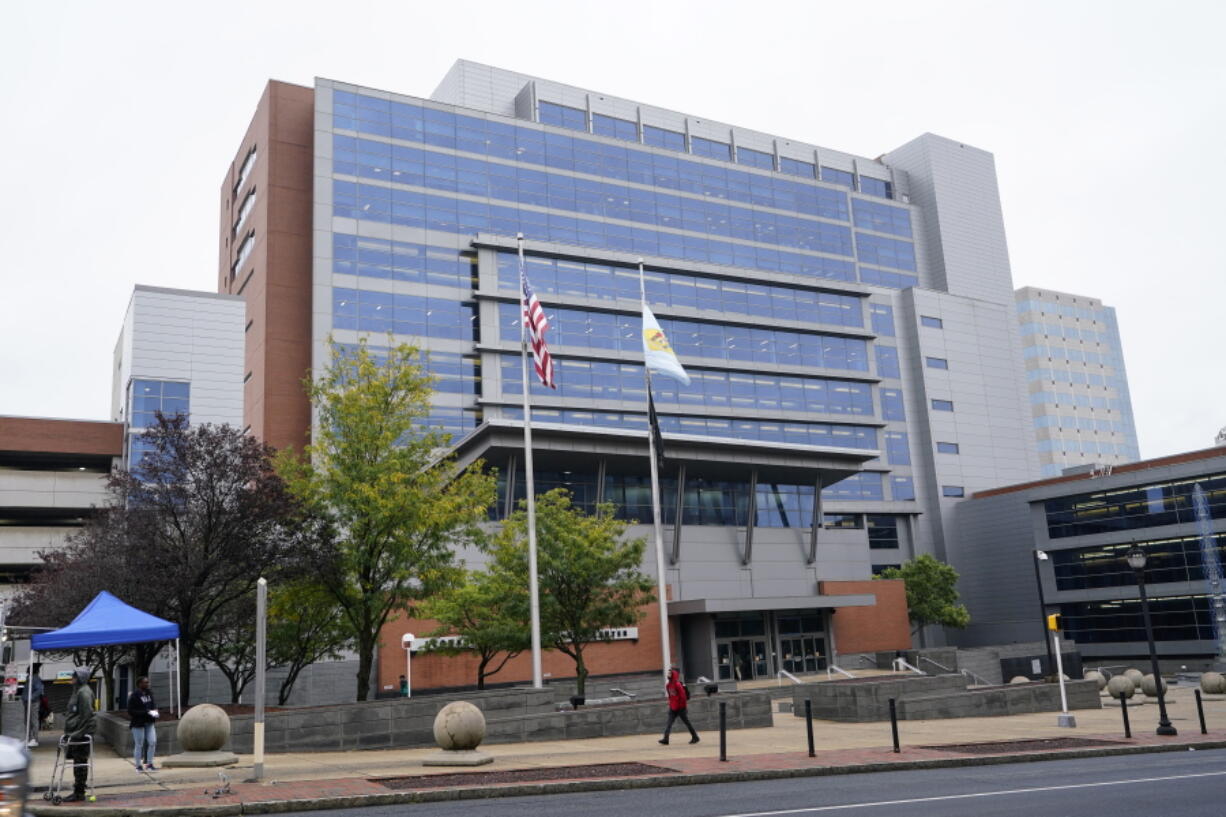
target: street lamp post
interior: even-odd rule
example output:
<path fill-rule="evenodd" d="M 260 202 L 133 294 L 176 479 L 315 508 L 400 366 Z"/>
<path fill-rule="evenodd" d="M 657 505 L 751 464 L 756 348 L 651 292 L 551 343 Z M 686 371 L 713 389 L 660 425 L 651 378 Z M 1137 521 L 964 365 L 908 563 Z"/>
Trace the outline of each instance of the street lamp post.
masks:
<path fill-rule="evenodd" d="M 1046 604 L 1040 570 L 1040 561 L 1048 561 L 1048 556 L 1046 552 L 1037 549 L 1033 552 L 1035 573 L 1041 611 L 1040 617 L 1042 637 L 1046 647 L 1048 663 L 1048 674 L 1057 673 L 1051 640 L 1048 636 Z"/>
<path fill-rule="evenodd" d="M 1166 711 L 1164 691 L 1157 658 L 1148 600 L 1145 588 L 1144 571 L 1147 560 L 1145 552 L 1134 543 L 1126 557 L 1129 565 L 1133 568 L 1136 574 L 1153 675 L 1158 699 L 1160 719 L 1156 734 L 1164 736 L 1173 736 L 1178 734 L 1176 728 L 1171 724 Z"/>

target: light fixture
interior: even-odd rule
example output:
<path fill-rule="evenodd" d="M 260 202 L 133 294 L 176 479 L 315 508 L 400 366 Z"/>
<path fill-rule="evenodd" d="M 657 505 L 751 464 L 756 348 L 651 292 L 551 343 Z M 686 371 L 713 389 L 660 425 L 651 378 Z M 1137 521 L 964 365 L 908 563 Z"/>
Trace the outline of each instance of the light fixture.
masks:
<path fill-rule="evenodd" d="M 1134 544 L 1131 549 L 1126 553 L 1126 558 L 1130 567 L 1136 571 L 1140 571 L 1145 568 L 1147 561 L 1147 557 L 1144 550 Z"/>

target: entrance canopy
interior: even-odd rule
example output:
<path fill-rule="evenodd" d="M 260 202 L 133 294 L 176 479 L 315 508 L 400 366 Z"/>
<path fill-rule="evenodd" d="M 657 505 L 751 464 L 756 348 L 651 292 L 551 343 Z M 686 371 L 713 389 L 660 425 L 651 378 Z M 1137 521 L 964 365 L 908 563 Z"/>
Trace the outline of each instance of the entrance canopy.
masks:
<path fill-rule="evenodd" d="M 63 650 L 86 647 L 174 640 L 179 637 L 179 626 L 132 607 L 106 591 L 101 591 L 69 625 L 54 631 L 33 635 L 32 648 L 36 651 Z"/>

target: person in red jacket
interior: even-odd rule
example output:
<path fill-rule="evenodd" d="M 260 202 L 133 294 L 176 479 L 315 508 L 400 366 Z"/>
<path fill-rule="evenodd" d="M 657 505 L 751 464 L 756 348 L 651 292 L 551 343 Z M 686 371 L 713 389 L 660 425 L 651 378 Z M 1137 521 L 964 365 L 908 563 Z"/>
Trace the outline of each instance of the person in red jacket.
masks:
<path fill-rule="evenodd" d="M 679 671 L 675 667 L 670 669 L 668 682 L 666 688 L 669 705 L 669 714 L 664 734 L 659 743 L 665 745 L 669 745 L 669 735 L 675 720 L 679 719 L 684 723 L 691 733 L 691 744 L 699 742 L 700 738 L 690 721 L 687 714 L 687 705 L 688 697 L 685 688 L 679 679 Z"/>

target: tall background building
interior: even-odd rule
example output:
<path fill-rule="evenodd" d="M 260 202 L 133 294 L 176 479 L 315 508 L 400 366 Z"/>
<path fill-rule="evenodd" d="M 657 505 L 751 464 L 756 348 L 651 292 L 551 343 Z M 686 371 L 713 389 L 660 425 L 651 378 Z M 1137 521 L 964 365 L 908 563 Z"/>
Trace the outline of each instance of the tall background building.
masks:
<path fill-rule="evenodd" d="M 461 458 L 483 457 L 500 468 L 499 517 L 522 495 L 517 233 L 524 233 L 528 276 L 549 313 L 559 388 L 533 388 L 538 491 L 564 484 L 582 505 L 612 500 L 626 520 L 649 520 L 637 261 L 647 267 L 646 296 L 694 381 L 688 388 L 657 379 L 656 400 L 672 465 L 663 488 L 672 621 L 689 674 L 731 679 L 821 669 L 832 654 L 906 646 L 897 585 L 868 582 L 874 572 L 923 552 L 943 556 L 953 506 L 972 491 L 1038 477 L 1035 447 L 1016 430 L 1030 425 L 1009 264 L 993 158 L 983 150 L 928 133 L 874 160 L 462 60 L 428 100 L 321 79 L 310 89 L 270 82 L 222 184 L 220 290 L 246 299 L 246 424 L 275 445 L 298 444 L 308 436 L 310 412 L 300 379 L 328 364 L 328 342 L 386 344 L 387 332 L 428 349 L 438 388 L 431 422 L 453 432 Z M 648 668 L 660 662 L 645 626 L 637 644 L 608 644 L 604 667 Z M 394 679 L 403 657 L 383 662 L 384 684 Z M 440 669 L 433 685 L 461 683 Z"/>
<path fill-rule="evenodd" d="M 1016 290 L 1017 316 L 1021 331 L 1025 370 L 1042 477 L 1058 476 L 1066 467 L 1124 464 L 1137 461 L 1140 456 L 1115 308 L 1104 305 L 1099 299 L 1031 287 Z"/>

